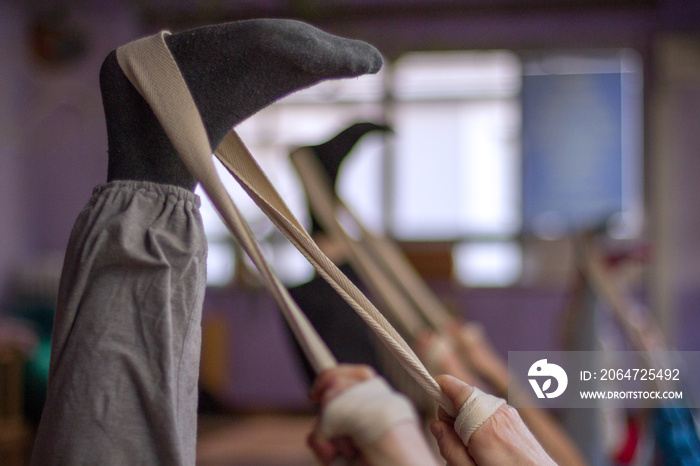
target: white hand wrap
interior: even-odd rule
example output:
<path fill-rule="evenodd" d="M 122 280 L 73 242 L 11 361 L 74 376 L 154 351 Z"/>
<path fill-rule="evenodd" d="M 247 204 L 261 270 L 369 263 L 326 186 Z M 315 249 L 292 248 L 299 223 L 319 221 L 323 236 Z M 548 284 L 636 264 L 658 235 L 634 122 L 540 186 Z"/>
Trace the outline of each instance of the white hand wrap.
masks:
<path fill-rule="evenodd" d="M 500 406 L 505 404 L 505 400 L 485 393 L 477 388 L 473 388 L 473 392 L 467 399 L 461 407 L 454 424 L 454 429 L 458 434 L 465 446 L 468 446 L 469 439 L 474 432 L 495 413 Z"/>
<path fill-rule="evenodd" d="M 371 444 L 392 427 L 403 422 L 417 422 L 418 419 L 412 404 L 406 397 L 393 390 L 381 377 L 375 377 L 366 381 L 356 384 L 329 402 L 322 411 L 320 428 L 323 435 L 329 438 L 348 436 L 360 447 L 367 446 Z"/>

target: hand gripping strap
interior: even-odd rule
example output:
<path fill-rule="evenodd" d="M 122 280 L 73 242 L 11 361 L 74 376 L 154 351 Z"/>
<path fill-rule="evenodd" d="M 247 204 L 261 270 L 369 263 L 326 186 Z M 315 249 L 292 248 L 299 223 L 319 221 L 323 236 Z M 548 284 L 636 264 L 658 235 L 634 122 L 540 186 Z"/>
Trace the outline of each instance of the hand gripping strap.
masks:
<path fill-rule="evenodd" d="M 454 424 L 455 431 L 457 432 L 465 446 L 467 446 L 471 435 L 495 413 L 499 407 L 505 404 L 505 400 L 485 393 L 474 386 L 473 391 L 461 407 Z"/>
<path fill-rule="evenodd" d="M 418 422 L 418 418 L 412 405 L 406 397 L 391 389 L 384 379 L 380 377 L 375 377 L 353 386 L 329 402 L 325 407 L 322 414 L 320 427 L 323 434 L 330 439 L 343 436 L 348 436 L 360 447 L 365 447 L 371 445 L 393 426 L 406 422 Z"/>

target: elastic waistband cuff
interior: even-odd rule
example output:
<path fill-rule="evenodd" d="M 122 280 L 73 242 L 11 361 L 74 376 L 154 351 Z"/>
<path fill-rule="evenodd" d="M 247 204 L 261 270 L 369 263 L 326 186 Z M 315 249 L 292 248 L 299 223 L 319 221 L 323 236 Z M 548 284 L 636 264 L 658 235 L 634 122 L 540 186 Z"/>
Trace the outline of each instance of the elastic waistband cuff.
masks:
<path fill-rule="evenodd" d="M 160 197 L 175 197 L 177 201 L 182 201 L 186 203 L 194 203 L 198 209 L 201 205 L 201 200 L 199 196 L 184 188 L 175 185 L 163 184 L 147 181 L 123 180 L 114 180 L 109 182 L 98 185 L 93 190 L 93 197 L 98 196 L 113 191 L 127 191 L 134 192 L 141 191 L 154 194 Z"/>

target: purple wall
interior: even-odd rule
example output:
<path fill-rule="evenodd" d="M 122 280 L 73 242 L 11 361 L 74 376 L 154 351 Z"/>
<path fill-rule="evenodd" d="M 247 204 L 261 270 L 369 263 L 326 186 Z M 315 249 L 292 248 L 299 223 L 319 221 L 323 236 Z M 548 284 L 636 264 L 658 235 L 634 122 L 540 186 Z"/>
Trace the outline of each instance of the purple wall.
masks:
<path fill-rule="evenodd" d="M 269 294 L 263 289 L 256 290 L 235 288 L 229 291 L 210 290 L 205 300 L 204 320 L 211 319 L 224 323 L 226 329 L 225 358 L 225 381 L 216 396 L 227 407 L 234 410 L 280 409 L 301 410 L 308 408 L 307 387 L 296 352 L 279 311 Z M 466 320 L 481 324 L 494 349 L 506 360 L 509 351 L 560 351 L 566 349 L 560 339 L 562 334 L 564 315 L 568 308 L 570 297 L 567 289 L 492 289 L 468 290 L 450 285 L 437 287 L 445 304 Z M 696 336 L 700 323 L 700 314 L 697 310 L 700 302 L 700 290 L 681 298 L 679 319 L 687 324 L 679 327 L 677 349 L 685 351 L 700 351 L 700 342 Z"/>
<path fill-rule="evenodd" d="M 18 144 L 15 136 L 16 120 L 16 104 L 13 104 L 15 75 L 15 63 L 19 69 L 21 48 L 22 17 L 19 9 L 3 1 L 0 5 L 0 91 L 2 95 L 0 107 L 0 215 L 3 220 L 0 223 L 0 292 L 4 289 L 11 265 L 19 260 L 29 247 L 23 236 L 25 230 L 24 226 L 28 216 L 19 199 L 19 193 L 22 188 L 20 177 L 22 166 Z"/>
<path fill-rule="evenodd" d="M 215 395 L 224 405 L 234 409 L 247 410 L 271 408 L 296 410 L 309 406 L 307 383 L 301 369 L 300 359 L 294 349 L 283 318 L 270 294 L 263 289 L 251 289 L 238 288 L 227 291 L 212 289 L 208 291 L 205 301 L 203 320 L 215 319 L 226 327 L 226 340 L 224 354 L 225 367 L 219 369 L 225 372 L 225 381 Z"/>
<path fill-rule="evenodd" d="M 672 121 L 665 122 L 668 133 L 669 146 L 663 155 L 671 158 L 668 165 L 670 173 L 667 188 L 670 192 L 665 194 L 671 199 L 674 205 L 657 207 L 668 211 L 666 218 L 671 217 L 671 225 L 664 226 L 668 232 L 668 253 L 667 261 L 671 278 L 669 285 L 672 298 L 670 305 L 676 312 L 669 324 L 676 336 L 679 349 L 690 350 L 700 350 L 700 338 L 696 335 L 700 329 L 700 205 L 698 191 L 700 172 L 700 78 L 677 81 L 669 94 L 669 108 L 675 108 Z M 700 46 L 696 46 L 696 59 L 700 57 Z M 696 72 L 700 71 L 700 67 L 695 66 Z"/>
<path fill-rule="evenodd" d="M 75 218 L 89 197 L 94 186 L 106 179 L 106 135 L 98 79 L 101 62 L 110 50 L 138 35 L 133 14 L 117 2 L 90 3 L 72 13 L 71 21 L 86 34 L 87 44 L 85 54 L 76 61 L 52 65 L 37 60 L 30 46 L 29 24 L 31 18 L 28 8 L 21 8 L 12 2 L 1 2 L 0 8 L 0 154 L 0 239 L 0 290 L 6 288 L 15 268 L 27 259 L 40 259 L 46 255 L 64 250 Z"/>
<path fill-rule="evenodd" d="M 277 408 L 296 410 L 309 406 L 306 382 L 302 373 L 298 357 L 279 311 L 269 294 L 263 289 L 254 290 L 234 287 L 231 291 L 210 290 L 205 300 L 204 321 L 211 319 L 222 323 L 226 328 L 225 358 L 225 382 L 216 394 L 219 400 L 231 409 L 242 410 Z M 469 291 L 449 286 L 441 290 L 446 304 L 452 309 L 459 309 L 467 320 L 482 324 L 496 351 L 506 359 L 508 351 L 547 350 L 562 350 L 557 338 L 561 327 L 561 321 L 567 302 L 566 291 L 513 289 L 509 290 L 486 289 Z"/>

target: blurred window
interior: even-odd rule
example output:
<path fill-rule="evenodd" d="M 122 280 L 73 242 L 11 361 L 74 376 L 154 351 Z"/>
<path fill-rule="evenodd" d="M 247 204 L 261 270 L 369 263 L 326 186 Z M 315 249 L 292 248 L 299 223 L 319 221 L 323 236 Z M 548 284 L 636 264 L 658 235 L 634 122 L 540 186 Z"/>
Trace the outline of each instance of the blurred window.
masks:
<path fill-rule="evenodd" d="M 627 237 L 637 235 L 641 221 L 641 69 L 637 55 L 627 50 L 522 55 L 500 51 L 407 53 L 375 75 L 322 83 L 286 97 L 240 124 L 236 129 L 297 217 L 308 227 L 309 221 L 303 191 L 287 158 L 291 148 L 322 143 L 357 121 L 389 122 L 396 132 L 388 136 L 373 132 L 361 139 L 343 165 L 338 181 L 338 192 L 369 228 L 402 241 L 446 241 L 454 244 L 454 276 L 469 286 L 506 286 L 518 283 L 522 275 L 523 251 L 518 239 L 524 231 L 549 240 L 581 224 L 570 220 L 581 207 L 569 201 L 551 204 L 568 212 L 546 211 L 524 218 L 524 209 L 540 208 L 541 199 L 531 197 L 532 187 L 542 185 L 548 179 L 560 180 L 564 173 L 530 172 L 523 144 L 537 131 L 523 122 L 530 115 L 545 115 L 558 124 L 550 140 L 577 141 L 576 114 L 580 104 L 601 97 L 594 86 L 569 86 L 566 99 L 548 98 L 547 89 L 533 87 L 540 77 L 577 76 L 583 79 L 605 73 L 619 77 L 605 80 L 607 90 L 620 93 L 619 112 L 607 112 L 608 124 L 590 130 L 620 126 L 619 161 L 606 159 L 605 163 L 620 163 L 619 177 L 608 177 L 607 192 L 620 199 L 608 213 L 619 235 Z M 234 199 L 263 245 L 269 261 L 285 283 L 292 285 L 308 280 L 313 272 L 306 260 L 289 244 L 227 174 L 223 177 Z M 240 265 L 235 246 L 208 202 L 203 202 L 203 217 L 210 244 L 209 285 L 229 284 Z M 585 194 L 576 199 L 589 213 L 590 195 Z M 589 116 L 616 106 L 608 103 L 608 108 L 588 106 Z M 582 139 L 584 146 L 600 139 L 599 135 Z M 553 154 L 540 152 L 541 161 Z M 569 154 L 560 154 L 551 166 Z M 562 182 L 559 187 L 576 183 Z"/>

